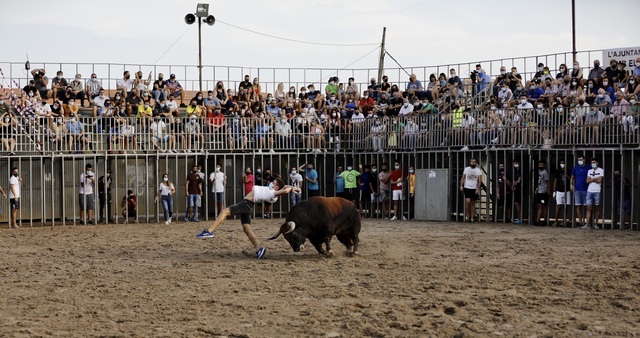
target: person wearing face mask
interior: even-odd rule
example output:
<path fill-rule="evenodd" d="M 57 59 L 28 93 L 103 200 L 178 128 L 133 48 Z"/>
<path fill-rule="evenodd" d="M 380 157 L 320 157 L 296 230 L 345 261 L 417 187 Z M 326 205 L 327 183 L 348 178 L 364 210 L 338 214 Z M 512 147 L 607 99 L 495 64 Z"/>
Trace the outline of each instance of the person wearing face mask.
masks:
<path fill-rule="evenodd" d="M 63 77 L 63 73 L 60 69 L 56 75 L 57 75 L 52 81 L 52 86 L 53 99 L 56 100 L 60 98 L 64 95 L 65 91 L 65 89 L 69 84 L 67 80 Z"/>
<path fill-rule="evenodd" d="M 255 129 L 256 153 L 262 153 L 262 149 L 269 147 L 269 153 L 275 153 L 274 148 L 273 150 L 274 140 L 272 134 L 272 128 L 270 119 L 266 118 L 263 114 L 260 114 L 256 123 Z"/>
<path fill-rule="evenodd" d="M 358 105 L 362 110 L 365 115 L 368 115 L 375 107 L 375 103 L 374 99 L 370 95 L 369 91 L 364 91 L 362 94 L 358 103 Z"/>
<path fill-rule="evenodd" d="M 605 119 L 605 115 L 599 107 L 591 106 L 588 113 L 584 118 L 583 124 L 585 127 L 583 130 L 583 140 L 586 145 L 592 144 L 597 146 L 600 142 L 600 126 L 604 123 Z"/>
<path fill-rule="evenodd" d="M 514 211 L 515 211 L 513 223 L 517 225 L 522 224 L 522 212 L 521 207 L 523 192 L 522 193 L 523 179 L 522 171 L 521 169 L 519 160 L 515 159 L 513 161 L 513 167 L 511 176 L 513 180 L 511 186 L 514 203 Z"/>
<path fill-rule="evenodd" d="M 561 63 L 558 69 L 558 72 L 556 76 L 556 80 L 561 81 L 567 76 L 569 76 L 568 68 L 567 68 L 566 64 L 563 63 L 562 65 Z"/>
<path fill-rule="evenodd" d="M 154 147 L 157 151 L 162 151 L 161 144 L 164 143 L 168 143 L 168 148 L 171 153 L 175 147 L 176 135 L 172 134 L 168 135 L 165 130 L 166 126 L 165 122 L 161 119 L 155 118 L 149 127 L 152 136 L 151 140 Z M 179 123 L 177 120 L 175 123 Z"/>
<path fill-rule="evenodd" d="M 301 193 L 304 183 L 302 175 L 298 171 L 298 167 L 292 167 L 290 171 L 289 178 L 289 184 L 291 187 L 296 188 L 296 191 L 292 192 L 290 196 L 293 207 L 300 202 L 302 197 Z"/>
<path fill-rule="evenodd" d="M 613 102 L 611 110 L 611 114 L 607 115 L 606 117 L 611 120 L 611 123 L 616 124 L 622 124 L 622 117 L 626 115 L 628 109 L 630 104 L 624 97 L 624 95 L 620 91 L 617 96 L 615 101 Z"/>
<path fill-rule="evenodd" d="M 87 147 L 91 150 L 93 150 L 93 147 L 86 135 L 84 131 L 84 124 L 77 120 L 77 115 L 71 115 L 65 124 L 66 129 L 68 134 L 68 149 L 72 151 L 76 151 L 78 153 L 82 153 Z"/>
<path fill-rule="evenodd" d="M 212 186 L 212 190 L 213 198 L 216 204 L 215 213 L 217 217 L 224 208 L 225 194 L 225 189 L 227 177 L 221 169 L 221 164 L 216 162 L 215 171 L 209 175 L 209 180 Z"/>
<path fill-rule="evenodd" d="M 379 190 L 379 195 L 378 199 L 381 206 L 381 215 L 384 219 L 388 219 L 390 216 L 389 204 L 390 194 L 390 174 L 387 163 L 382 163 L 381 170 L 378 174 Z"/>
<path fill-rule="evenodd" d="M 405 149 L 414 149 L 416 146 L 416 141 L 418 137 L 419 128 L 417 123 L 413 119 L 409 119 L 404 127 L 402 138 L 402 147 Z"/>
<path fill-rule="evenodd" d="M 576 214 L 578 218 L 578 226 L 585 226 L 584 217 L 585 216 L 584 209 L 584 205 L 586 205 L 587 191 L 588 186 L 587 181 L 587 176 L 590 168 L 586 165 L 584 156 L 580 155 L 578 158 L 578 165 L 573 167 L 571 172 L 570 189 L 573 193 L 574 197 L 574 204 L 576 207 Z"/>
<path fill-rule="evenodd" d="M 19 171 L 17 167 L 11 167 L 11 175 L 9 181 L 9 197 L 11 212 L 11 228 L 18 229 L 20 227 L 17 222 L 18 215 L 20 207 L 22 179 L 19 175 Z"/>
<path fill-rule="evenodd" d="M 626 73 L 620 74 L 619 70 L 619 66 L 622 64 L 617 61 L 613 59 L 611 60 L 610 61 L 610 66 L 605 69 L 604 74 L 606 74 L 606 77 L 610 80 L 612 84 L 615 83 L 619 82 L 620 78 L 619 76 L 622 75 L 623 77 L 627 74 Z"/>
<path fill-rule="evenodd" d="M 370 196 L 370 201 L 371 205 L 370 216 L 376 218 L 380 218 L 379 211 L 379 205 L 382 201 L 379 191 L 378 172 L 376 163 L 371 165 L 371 170 L 369 174 L 370 176 L 368 180 L 371 193 Z"/>
<path fill-rule="evenodd" d="M 541 62 L 537 65 L 536 72 L 532 80 L 532 81 L 536 81 L 539 79 L 543 78 L 544 74 L 544 69 L 545 67 L 543 63 Z M 547 70 L 548 72 L 548 67 Z"/>
<path fill-rule="evenodd" d="M 274 131 L 277 137 L 276 141 L 276 145 L 278 149 L 290 149 L 295 147 L 296 143 L 292 136 L 292 129 L 290 124 L 286 117 L 280 117 L 275 124 Z"/>
<path fill-rule="evenodd" d="M 152 77 L 152 73 L 150 72 L 146 80 L 143 79 L 143 75 L 142 71 L 138 71 L 135 75 L 135 79 L 133 79 L 133 88 L 134 88 L 140 93 L 141 93 L 147 89 L 147 88 L 151 83 Z"/>
<path fill-rule="evenodd" d="M 98 179 L 98 183 L 99 211 L 99 218 L 98 223 L 102 223 L 105 222 L 105 209 L 106 207 L 107 223 L 113 222 L 112 214 L 111 210 L 112 204 L 112 193 L 111 189 L 112 179 L 111 175 L 112 173 L 111 169 L 107 169 L 106 174 L 99 177 Z"/>
<path fill-rule="evenodd" d="M 15 154 L 16 140 L 14 137 L 14 127 L 13 127 L 16 123 L 12 117 L 10 113 L 3 113 L 0 118 L 0 140 L 4 146 L 4 148 L 10 156 Z"/>
<path fill-rule="evenodd" d="M 352 201 L 357 205 L 359 195 L 358 186 L 358 179 L 360 175 L 360 172 L 354 169 L 353 164 L 349 163 L 347 165 L 346 171 L 343 171 L 338 175 L 344 179 L 344 187 L 345 191 L 344 198 L 350 201 Z"/>
<path fill-rule="evenodd" d="M 531 103 L 535 103 L 541 98 L 544 93 L 544 91 L 541 86 L 542 82 L 543 81 L 537 80 L 534 82 L 532 81 L 529 86 L 528 96 Z"/>
<path fill-rule="evenodd" d="M 314 168 L 313 162 L 310 161 L 305 164 L 301 165 L 298 170 L 300 171 L 304 171 L 304 179 L 307 186 L 307 198 L 316 196 L 320 196 L 319 183 L 318 173 Z"/>
<path fill-rule="evenodd" d="M 386 124 L 382 123 L 381 119 L 374 115 L 374 122 L 371 128 L 371 132 L 370 132 L 369 136 L 372 140 L 373 152 L 383 153 L 384 139 L 386 132 Z"/>
<path fill-rule="evenodd" d="M 476 158 L 472 157 L 470 160 L 470 165 L 464 169 L 460 181 L 459 190 L 464 194 L 465 204 L 464 221 L 473 223 L 475 219 L 475 205 L 480 193 L 482 182 L 482 170 L 478 167 Z"/>
<path fill-rule="evenodd" d="M 198 174 L 198 165 L 193 165 L 186 179 L 186 187 L 185 192 L 187 199 L 187 208 L 184 219 L 185 222 L 191 221 L 195 222 L 199 222 L 198 213 L 198 206 L 203 195 L 202 180 Z"/>
<path fill-rule="evenodd" d="M 628 178 L 621 175 L 620 169 L 616 169 L 614 172 L 613 189 L 613 195 L 616 202 L 615 204 L 613 224 L 618 224 L 619 229 L 629 230 L 631 226 L 630 218 L 631 220 L 632 187 L 631 182 Z M 621 220 L 621 213 L 623 214 L 623 218 Z"/>
<path fill-rule="evenodd" d="M 548 172 L 545 167 L 545 162 L 541 159 L 538 163 L 538 178 L 535 190 L 535 196 L 537 207 L 537 213 L 536 220 L 534 225 L 539 226 L 545 226 L 549 225 L 548 205 L 549 199 L 549 183 L 550 177 Z M 543 216 L 545 219 L 545 223 L 542 223 Z"/>
<path fill-rule="evenodd" d="M 153 109 L 152 117 L 160 117 L 167 118 L 171 116 L 171 111 L 164 98 L 160 98 L 156 103 Z"/>
<path fill-rule="evenodd" d="M 161 72 L 160 74 L 159 72 L 157 80 L 153 82 L 153 89 L 152 94 L 154 98 L 154 101 L 157 102 L 161 99 L 167 99 L 168 95 L 167 91 L 165 87 L 166 85 L 164 80 L 164 76 Z"/>
<path fill-rule="evenodd" d="M 151 123 L 154 114 L 153 113 L 153 108 L 148 104 L 150 103 L 145 102 L 145 103 L 138 106 L 138 108 L 136 116 L 139 120 L 141 123 L 142 130 L 146 130 L 146 126 Z"/>
<path fill-rule="evenodd" d="M 394 212 L 394 216 L 390 218 L 391 222 L 399 219 L 406 220 L 403 210 L 398 210 L 400 205 L 401 209 L 403 209 L 402 206 L 404 198 L 405 180 L 405 175 L 401 168 L 400 162 L 397 159 L 394 163 L 394 170 L 390 173 L 389 177 L 389 181 L 391 185 Z"/>
<path fill-rule="evenodd" d="M 125 99 L 127 116 L 129 117 L 133 114 L 137 114 L 140 106 L 143 106 L 143 100 L 138 94 L 136 90 L 131 90 Z"/>
<path fill-rule="evenodd" d="M 154 200 L 157 204 L 159 199 L 162 204 L 164 217 L 165 221 L 165 225 L 170 224 L 172 219 L 173 213 L 173 196 L 176 191 L 175 187 L 173 183 L 169 178 L 169 173 L 163 174 L 162 180 L 159 185 L 159 189 L 157 194 Z"/>
<path fill-rule="evenodd" d="M 591 166 L 587 173 L 586 180 L 587 187 L 586 202 L 586 223 L 579 229 L 587 230 L 591 229 L 596 230 L 600 229 L 597 223 L 600 219 L 601 190 L 604 177 L 604 170 L 600 167 L 597 159 L 592 157 Z"/>
<path fill-rule="evenodd" d="M 605 72 L 605 70 L 604 69 L 600 67 L 600 62 L 599 60 L 595 60 L 593 64 L 594 67 L 590 70 L 588 77 L 589 80 L 592 80 L 599 81 L 602 77 Z"/>
<path fill-rule="evenodd" d="M 336 197 L 346 198 L 345 187 L 345 180 L 342 175 L 343 171 L 344 173 L 343 166 L 339 165 L 337 169 L 333 182 L 335 186 L 335 191 Z"/>
<path fill-rule="evenodd" d="M 357 184 L 358 188 L 356 191 L 356 196 L 353 197 L 357 202 L 358 209 L 362 217 L 366 217 L 366 214 L 363 208 L 369 209 L 369 204 L 371 196 L 372 190 L 372 180 L 371 167 L 368 165 L 361 166 L 363 172 L 357 176 Z"/>
<path fill-rule="evenodd" d="M 94 203 L 94 196 L 95 176 L 93 169 L 92 164 L 88 163 L 85 166 L 85 172 L 81 173 L 78 186 L 79 196 L 80 222 L 85 225 L 87 224 L 95 224 L 93 219 Z M 84 218 L 85 214 L 85 209 L 87 218 Z"/>
<path fill-rule="evenodd" d="M 453 68 L 451 68 L 449 72 L 450 77 L 449 78 L 447 83 L 448 83 L 450 87 L 457 86 L 461 89 L 462 87 L 462 82 L 460 78 L 461 77 L 458 77 L 456 70 Z"/>
<path fill-rule="evenodd" d="M 341 101 L 341 98 L 338 83 L 339 85 L 339 80 L 337 76 L 335 77 L 330 77 L 328 83 L 325 87 L 325 93 L 326 97 L 330 97 L 333 95 L 339 101 Z"/>
<path fill-rule="evenodd" d="M 498 209 L 502 208 L 504 212 L 502 215 L 503 217 L 503 221 L 507 223 L 511 223 L 512 189 L 512 183 L 510 177 L 506 171 L 503 163 L 499 163 L 498 167 L 497 182 L 497 207 Z"/>
<path fill-rule="evenodd" d="M 180 83 L 176 80 L 176 78 L 175 74 L 170 74 L 170 79 L 165 81 L 165 86 L 169 97 L 173 97 L 174 99 L 179 98 L 180 98 L 180 107 L 184 108 L 188 107 L 184 104 L 184 90 Z"/>
<path fill-rule="evenodd" d="M 185 131 L 187 139 L 187 152 L 204 152 L 203 145 L 203 137 L 201 121 L 195 114 L 189 116 L 189 120 L 185 124 Z"/>
<path fill-rule="evenodd" d="M 119 91 L 123 97 L 125 97 L 132 91 L 133 87 L 133 80 L 130 75 L 129 71 L 124 71 L 123 74 L 123 78 L 117 81 L 117 91 Z"/>
<path fill-rule="evenodd" d="M 37 69 L 30 70 L 33 77 L 34 85 L 39 94 L 40 98 L 47 99 L 53 96 L 53 92 L 47 88 L 49 84 L 49 80 L 45 73 L 46 73 L 44 69 Z"/>
<path fill-rule="evenodd" d="M 252 173 L 251 167 L 247 166 L 244 170 L 243 174 L 241 176 L 240 180 L 240 184 L 243 186 L 245 195 L 252 191 L 253 187 L 255 184 L 255 178 L 253 174 Z"/>
<path fill-rule="evenodd" d="M 553 196 L 556 200 L 555 221 L 551 226 L 554 227 L 556 226 L 565 225 L 568 217 L 568 212 L 567 208 L 571 206 L 571 192 L 569 189 L 570 176 L 568 175 L 569 169 L 568 171 L 564 160 L 559 160 L 559 167 L 556 171 L 553 186 Z"/>
<path fill-rule="evenodd" d="M 635 139 L 635 132 L 638 128 L 639 122 L 638 118 L 640 115 L 640 106 L 635 96 L 631 96 L 629 100 L 629 105 L 626 111 L 624 116 L 621 117 L 621 123 L 623 126 L 624 135 L 623 133 L 623 142 L 629 143 L 633 143 Z"/>

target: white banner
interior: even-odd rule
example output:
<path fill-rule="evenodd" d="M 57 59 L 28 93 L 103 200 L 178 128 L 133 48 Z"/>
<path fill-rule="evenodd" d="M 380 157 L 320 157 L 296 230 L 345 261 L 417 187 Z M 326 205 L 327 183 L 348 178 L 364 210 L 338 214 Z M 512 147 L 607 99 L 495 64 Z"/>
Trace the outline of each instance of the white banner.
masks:
<path fill-rule="evenodd" d="M 609 66 L 611 60 L 622 61 L 626 64 L 625 70 L 627 71 L 631 70 L 635 67 L 636 63 L 635 61 L 637 57 L 640 57 L 640 47 L 631 47 L 627 48 L 620 48 L 604 50 L 603 53 L 603 59 L 600 65 L 605 68 Z"/>

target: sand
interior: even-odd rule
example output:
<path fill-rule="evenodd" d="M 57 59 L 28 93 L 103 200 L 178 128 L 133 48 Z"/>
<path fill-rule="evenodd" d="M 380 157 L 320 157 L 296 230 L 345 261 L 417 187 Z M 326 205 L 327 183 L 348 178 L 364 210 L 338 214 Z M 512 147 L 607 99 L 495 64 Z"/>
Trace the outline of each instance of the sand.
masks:
<path fill-rule="evenodd" d="M 533 337 L 640 336 L 640 233 L 636 231 L 591 231 L 511 225 L 376 221 L 364 219 L 359 257 L 346 257 L 344 247 L 334 238 L 336 257 L 327 259 L 310 250 L 295 254 L 282 237 L 271 243 L 263 260 L 250 257 L 253 250 L 236 220 L 226 222 L 211 240 L 195 239 L 196 234 L 206 223 L 141 224 L 35 228 L 15 230 L 0 228 L 1 257 L 0 328 L 1 337 L 474 337 Z M 281 220 L 255 220 L 254 229 L 264 239 L 276 231 Z"/>

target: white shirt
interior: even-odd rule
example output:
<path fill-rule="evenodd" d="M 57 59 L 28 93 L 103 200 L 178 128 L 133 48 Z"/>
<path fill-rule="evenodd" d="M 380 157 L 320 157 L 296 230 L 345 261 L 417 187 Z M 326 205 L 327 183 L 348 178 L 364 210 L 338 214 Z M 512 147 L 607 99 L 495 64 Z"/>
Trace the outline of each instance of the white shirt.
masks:
<path fill-rule="evenodd" d="M 303 179 L 301 175 L 302 174 L 300 174 L 296 172 L 295 174 L 293 173 L 292 172 L 289 176 L 290 180 L 290 185 L 293 187 L 299 188 L 301 183 Z M 301 193 L 295 193 L 294 194 L 298 195 Z"/>
<path fill-rule="evenodd" d="M 466 167 L 464 170 L 463 175 L 465 175 L 465 179 L 464 186 L 465 189 L 471 189 L 476 190 L 478 187 L 478 179 L 482 174 L 482 172 L 480 168 L 476 167 L 477 168 Z"/>
<path fill-rule="evenodd" d="M 414 107 L 413 105 L 409 103 L 405 103 L 405 105 L 404 103 L 400 109 L 399 114 L 399 115 L 403 116 L 412 113 L 414 109 Z"/>
<path fill-rule="evenodd" d="M 590 177 L 593 179 L 600 177 L 604 177 L 604 171 L 603 169 L 598 167 L 598 168 L 594 169 L 590 169 L 588 172 L 588 177 Z M 601 192 L 601 187 L 602 183 L 592 182 L 588 185 L 587 193 L 588 192 Z"/>
<path fill-rule="evenodd" d="M 20 185 L 19 178 L 16 176 L 11 176 L 9 180 L 9 184 L 10 186 L 9 193 L 8 195 L 10 199 L 15 198 L 20 198 Z M 17 193 L 14 195 L 11 189 L 11 185 L 15 191 Z"/>
<path fill-rule="evenodd" d="M 271 187 L 261 186 L 255 186 L 253 187 L 254 199 L 254 203 L 261 203 L 266 202 L 275 203 L 278 199 L 275 195 L 275 189 L 274 191 Z"/>
<path fill-rule="evenodd" d="M 174 101 L 169 100 L 165 102 L 167 106 L 170 110 L 174 109 L 178 109 L 178 106 L 177 101 L 174 100 Z"/>
<path fill-rule="evenodd" d="M 172 183 L 169 183 L 168 186 L 165 182 L 161 182 L 159 186 L 159 190 L 161 191 L 161 195 L 164 196 L 169 196 L 171 195 L 171 191 L 172 189 L 175 190 L 175 189 Z"/>
<path fill-rule="evenodd" d="M 92 172 L 91 171 L 88 177 L 86 173 L 82 173 L 80 176 L 79 194 L 84 194 L 86 195 L 93 194 L 93 187 L 95 176 L 96 175 Z"/>
<path fill-rule="evenodd" d="M 468 118 L 464 118 L 464 116 L 461 123 L 461 128 L 470 128 L 474 126 L 475 124 L 475 118 L 472 116 L 468 116 Z"/>
<path fill-rule="evenodd" d="M 93 99 L 94 103 L 99 107 L 104 108 L 104 103 L 108 97 L 106 96 L 98 96 Z"/>
<path fill-rule="evenodd" d="M 406 134 L 415 135 L 418 131 L 419 126 L 415 123 L 410 123 L 412 124 L 407 123 L 404 130 Z"/>
<path fill-rule="evenodd" d="M 290 123 L 279 121 L 275 124 L 275 131 L 276 133 L 286 137 L 290 136 L 291 132 L 291 128 L 289 124 Z"/>
<path fill-rule="evenodd" d="M 352 123 L 360 123 L 364 122 L 365 118 L 363 114 L 359 112 L 357 113 L 359 114 L 353 114 L 351 119 L 352 121 Z"/>
<path fill-rule="evenodd" d="M 125 80 L 124 78 L 119 80 L 118 81 L 117 86 L 119 86 L 123 87 L 126 91 L 126 92 L 130 92 L 133 87 L 133 80 L 131 79 Z"/>
<path fill-rule="evenodd" d="M 224 192 L 224 186 L 226 178 L 226 176 L 223 172 L 219 171 L 217 172 L 212 172 L 209 177 L 209 180 L 213 182 L 212 191 L 213 193 L 220 192 Z"/>
<path fill-rule="evenodd" d="M 165 123 L 162 121 L 155 121 L 150 125 L 150 129 L 152 132 L 153 136 L 157 137 L 158 138 L 162 138 L 163 136 L 163 132 L 165 127 Z"/>

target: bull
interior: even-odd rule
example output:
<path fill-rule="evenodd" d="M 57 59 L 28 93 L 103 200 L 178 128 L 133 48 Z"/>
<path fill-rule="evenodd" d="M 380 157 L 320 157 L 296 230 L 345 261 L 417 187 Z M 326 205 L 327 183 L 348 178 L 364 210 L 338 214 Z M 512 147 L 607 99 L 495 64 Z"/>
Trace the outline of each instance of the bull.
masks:
<path fill-rule="evenodd" d="M 282 234 L 296 253 L 304 249 L 304 244 L 307 238 L 319 253 L 328 257 L 334 256 L 330 246 L 330 241 L 334 235 L 347 249 L 347 254 L 358 255 L 359 233 L 361 229 L 361 220 L 359 212 L 354 203 L 339 197 L 312 197 L 297 204 L 290 210 L 284 223 L 276 234 L 268 239 L 272 241 Z M 321 247 L 324 242 L 326 250 Z"/>

